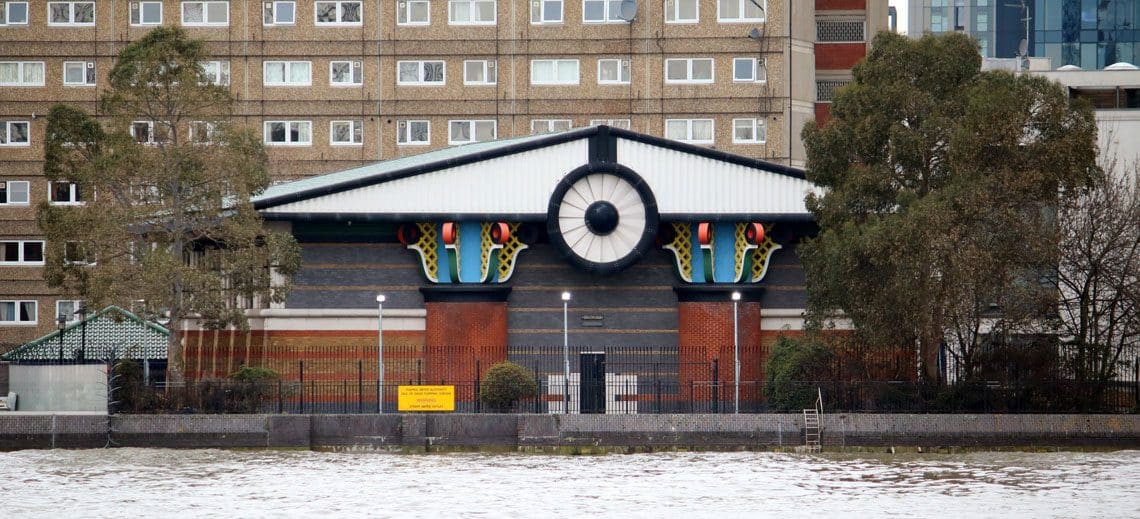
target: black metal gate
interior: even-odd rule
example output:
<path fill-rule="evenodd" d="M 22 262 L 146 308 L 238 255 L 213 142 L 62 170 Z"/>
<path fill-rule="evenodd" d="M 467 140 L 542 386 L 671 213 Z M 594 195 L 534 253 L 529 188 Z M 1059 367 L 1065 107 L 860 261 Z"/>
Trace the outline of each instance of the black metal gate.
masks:
<path fill-rule="evenodd" d="M 584 414 L 604 414 L 606 410 L 605 352 L 581 352 L 580 357 L 580 372 L 581 376 L 580 401 L 580 412 Z"/>

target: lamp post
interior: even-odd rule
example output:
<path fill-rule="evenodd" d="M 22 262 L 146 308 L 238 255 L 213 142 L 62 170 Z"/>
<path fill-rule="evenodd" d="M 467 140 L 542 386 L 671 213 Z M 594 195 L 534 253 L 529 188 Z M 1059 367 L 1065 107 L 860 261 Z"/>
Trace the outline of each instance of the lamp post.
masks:
<path fill-rule="evenodd" d="M 87 310 L 84 302 L 80 302 L 78 310 L 74 313 L 80 314 L 81 332 L 81 344 L 75 359 L 78 362 L 83 361 L 85 357 L 86 337 L 86 316 Z"/>
<path fill-rule="evenodd" d="M 733 304 L 733 321 L 734 343 L 734 414 L 739 414 L 739 395 L 740 373 L 739 344 L 738 309 L 739 302 L 742 294 L 738 291 L 733 291 L 731 297 Z"/>
<path fill-rule="evenodd" d="M 564 414 L 569 414 L 569 405 L 570 399 L 568 390 L 569 386 L 569 378 L 570 374 L 568 348 L 568 304 L 571 298 L 571 293 L 565 290 L 561 295 L 564 313 L 564 379 Z"/>
<path fill-rule="evenodd" d="M 141 350 L 143 358 L 144 386 L 149 386 L 150 379 L 149 366 L 149 360 L 144 343 L 146 334 L 146 321 L 144 316 L 146 299 L 137 299 L 132 301 L 132 306 L 137 304 L 139 310 L 136 311 L 136 315 L 140 320 L 139 326 L 142 328 L 136 328 L 136 344 Z"/>
<path fill-rule="evenodd" d="M 57 316 L 57 320 L 59 340 L 59 344 L 58 359 L 61 364 L 63 360 L 63 332 L 66 326 L 67 320 L 66 314 L 61 314 Z"/>
<path fill-rule="evenodd" d="M 383 328 L 382 321 L 382 310 L 386 297 L 382 294 L 377 294 L 376 299 L 378 306 L 378 363 L 377 386 L 377 413 L 382 415 L 383 411 L 382 405 L 383 391 L 382 389 L 384 377 L 383 348 L 383 337 L 382 332 Z"/>

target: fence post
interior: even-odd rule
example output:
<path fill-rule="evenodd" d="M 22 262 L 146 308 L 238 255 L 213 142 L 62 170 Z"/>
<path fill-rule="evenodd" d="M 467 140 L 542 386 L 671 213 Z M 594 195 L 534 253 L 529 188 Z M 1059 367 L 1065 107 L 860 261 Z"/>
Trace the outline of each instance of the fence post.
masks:
<path fill-rule="evenodd" d="M 719 413 L 719 367 L 718 358 L 714 357 L 712 364 L 712 381 L 713 413 Z"/>
<path fill-rule="evenodd" d="M 362 360 L 358 360 L 358 408 L 357 412 L 362 414 L 363 402 L 363 379 L 362 364 Z"/>
<path fill-rule="evenodd" d="M 277 414 L 283 414 L 282 389 L 282 385 L 283 383 L 280 377 L 278 377 L 277 384 Z"/>
<path fill-rule="evenodd" d="M 300 383 L 299 400 L 299 414 L 304 414 L 304 394 L 305 390 L 304 377 L 304 362 L 299 360 L 299 379 Z"/>
<path fill-rule="evenodd" d="M 416 364 L 416 385 L 422 385 L 422 359 L 417 359 Z"/>
<path fill-rule="evenodd" d="M 537 414 L 540 412 L 540 408 L 541 398 L 543 394 L 541 378 L 540 380 L 539 375 L 537 364 L 533 367 L 534 373 L 534 378 L 537 387 L 537 391 L 534 400 L 534 413 Z"/>
<path fill-rule="evenodd" d="M 481 364 L 481 359 L 476 359 L 475 366 L 475 385 L 473 393 L 474 395 L 474 409 L 475 413 L 481 412 L 480 400 Z"/>

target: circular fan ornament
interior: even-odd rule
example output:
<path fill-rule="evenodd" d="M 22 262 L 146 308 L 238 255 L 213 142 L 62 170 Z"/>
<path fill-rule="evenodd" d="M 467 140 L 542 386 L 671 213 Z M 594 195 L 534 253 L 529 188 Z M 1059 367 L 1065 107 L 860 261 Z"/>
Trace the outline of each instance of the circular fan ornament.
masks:
<path fill-rule="evenodd" d="M 635 263 L 648 252 L 655 242 L 659 223 L 659 217 L 653 193 L 641 177 L 627 167 L 611 163 L 593 163 L 578 168 L 563 178 L 552 194 L 548 208 L 547 228 L 551 243 L 575 266 L 588 272 L 605 275 L 620 272 Z"/>

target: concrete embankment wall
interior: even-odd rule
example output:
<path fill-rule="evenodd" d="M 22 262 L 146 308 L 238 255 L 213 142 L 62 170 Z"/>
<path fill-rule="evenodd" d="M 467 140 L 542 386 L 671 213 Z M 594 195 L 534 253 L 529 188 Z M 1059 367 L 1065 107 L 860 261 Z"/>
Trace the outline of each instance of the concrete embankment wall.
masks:
<path fill-rule="evenodd" d="M 0 450 L 39 448 L 77 448 L 105 446 L 187 448 L 285 448 L 406 450 L 411 451 L 480 448 L 515 450 L 588 447 L 627 448 L 763 449 L 802 445 L 802 415 L 792 414 L 728 415 L 502 415 L 480 414 L 301 415 L 71 415 L 0 413 Z M 1140 415 L 1135 415 L 835 414 L 822 416 L 822 440 L 825 447 L 936 446 L 974 447 L 1099 447 L 1140 448 Z"/>

